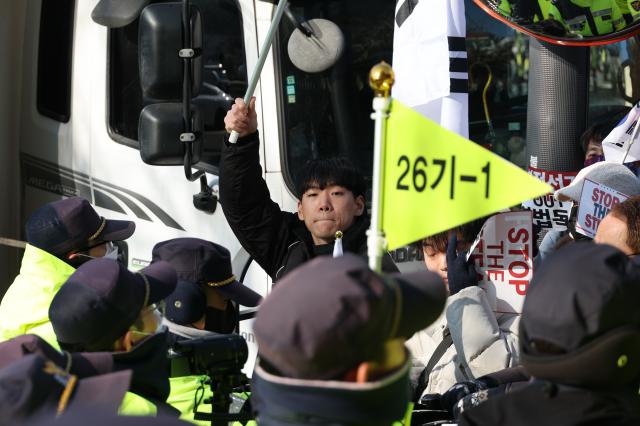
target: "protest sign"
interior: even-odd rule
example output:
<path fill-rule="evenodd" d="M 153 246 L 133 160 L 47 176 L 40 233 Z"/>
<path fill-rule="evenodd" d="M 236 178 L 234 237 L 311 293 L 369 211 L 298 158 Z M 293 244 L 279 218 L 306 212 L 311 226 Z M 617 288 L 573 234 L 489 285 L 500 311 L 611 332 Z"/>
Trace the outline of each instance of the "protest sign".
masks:
<path fill-rule="evenodd" d="M 561 231 L 566 230 L 569 216 L 574 202 L 568 201 L 560 201 L 554 198 L 552 194 L 548 194 L 526 201 L 521 205 L 526 209 L 531 210 L 533 223 L 542 229 L 551 229 Z M 550 171 L 529 167 L 529 173 L 553 187 L 554 191 L 569 185 L 578 172 L 564 172 Z"/>
<path fill-rule="evenodd" d="M 552 188 L 508 161 L 451 131 L 444 128 L 394 99 L 387 123 L 383 162 L 382 226 L 390 250 L 514 205 L 549 192 Z"/>
<path fill-rule="evenodd" d="M 470 258 L 474 260 L 479 279 L 479 285 L 487 292 L 489 301 L 496 312 L 520 313 L 526 292 L 533 273 L 532 252 L 533 248 L 532 219 L 532 212 L 524 211 L 501 213 L 490 217 L 485 223 L 478 237 L 470 249 Z"/>
<path fill-rule="evenodd" d="M 613 206 L 620 203 L 629 197 L 604 185 L 585 179 L 581 195 L 576 224 L 576 231 L 591 238 L 594 238 L 601 220 L 607 215 Z"/>

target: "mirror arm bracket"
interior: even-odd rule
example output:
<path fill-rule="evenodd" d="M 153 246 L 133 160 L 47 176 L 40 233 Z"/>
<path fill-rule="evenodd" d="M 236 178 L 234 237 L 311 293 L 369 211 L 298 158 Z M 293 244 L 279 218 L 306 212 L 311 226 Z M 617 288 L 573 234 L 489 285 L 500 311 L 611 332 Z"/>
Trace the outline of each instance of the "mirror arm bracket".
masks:
<path fill-rule="evenodd" d="M 184 64 L 183 83 L 183 121 L 185 130 L 180 136 L 180 141 L 185 143 L 185 149 L 184 164 L 185 176 L 189 181 L 193 182 L 200 178 L 205 176 L 205 172 L 201 170 L 194 173 L 191 167 L 193 142 L 198 138 L 194 131 L 193 120 L 191 106 L 192 91 L 191 89 L 192 83 L 191 79 L 192 61 L 199 53 L 194 50 L 192 44 L 191 11 L 190 0 L 183 0 L 182 5 L 182 12 L 183 34 L 184 46 L 179 52 L 179 57 L 183 59 Z"/>

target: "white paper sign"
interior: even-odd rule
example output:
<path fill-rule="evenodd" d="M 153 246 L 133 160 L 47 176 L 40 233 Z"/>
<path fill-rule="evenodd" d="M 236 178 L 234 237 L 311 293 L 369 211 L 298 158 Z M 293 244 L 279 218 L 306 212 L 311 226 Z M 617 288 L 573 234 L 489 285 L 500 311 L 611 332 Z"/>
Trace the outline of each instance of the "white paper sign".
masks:
<path fill-rule="evenodd" d="M 581 195 L 576 225 L 576 231 L 591 238 L 594 238 L 601 220 L 607 215 L 613 206 L 620 203 L 629 197 L 604 185 L 585 179 Z"/>
<path fill-rule="evenodd" d="M 487 292 L 490 301 L 495 301 L 494 310 L 498 312 L 520 313 L 526 292 L 533 273 L 532 250 L 533 250 L 532 215 L 529 211 L 501 213 L 493 216 L 486 221 L 478 237 L 470 249 L 470 258 L 474 259 L 480 280 L 479 285 Z"/>
<path fill-rule="evenodd" d="M 543 229 L 563 231 L 566 230 L 573 202 L 569 201 L 560 201 L 554 198 L 552 194 L 548 194 L 537 198 L 523 202 L 522 205 L 525 209 L 532 211 L 532 219 L 533 223 Z"/>
<path fill-rule="evenodd" d="M 532 216 L 533 224 L 543 229 L 563 231 L 567 229 L 568 220 L 573 203 L 570 201 L 560 201 L 555 199 L 552 194 L 548 194 L 522 203 L 522 206 L 532 212 Z M 577 172 L 567 172 L 549 171 L 535 168 L 530 166 L 528 172 L 551 186 L 556 190 L 568 186 L 576 176 Z"/>

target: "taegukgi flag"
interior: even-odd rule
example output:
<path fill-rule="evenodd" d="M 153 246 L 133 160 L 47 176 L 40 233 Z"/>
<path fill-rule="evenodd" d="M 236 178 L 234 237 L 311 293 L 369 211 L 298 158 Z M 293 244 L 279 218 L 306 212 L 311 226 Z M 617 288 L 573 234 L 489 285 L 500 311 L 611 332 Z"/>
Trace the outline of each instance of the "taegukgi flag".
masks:
<path fill-rule="evenodd" d="M 637 142 L 639 135 L 637 127 L 640 120 L 640 103 L 637 103 L 617 125 L 603 141 L 602 146 L 604 154 L 606 160 L 621 164 L 638 161 L 640 160 L 640 143 Z"/>
<path fill-rule="evenodd" d="M 466 31 L 464 0 L 396 0 L 393 64 L 396 80 L 393 90 L 393 97 L 446 128 L 468 139 L 468 78 L 466 45 L 465 41 Z"/>

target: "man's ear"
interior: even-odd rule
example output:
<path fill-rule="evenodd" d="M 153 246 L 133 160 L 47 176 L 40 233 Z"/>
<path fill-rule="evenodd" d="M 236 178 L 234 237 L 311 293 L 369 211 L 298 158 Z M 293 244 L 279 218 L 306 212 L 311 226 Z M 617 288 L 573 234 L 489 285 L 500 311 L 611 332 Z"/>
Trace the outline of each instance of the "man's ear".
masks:
<path fill-rule="evenodd" d="M 304 215 L 302 209 L 302 205 L 301 201 L 298 201 L 297 206 L 298 216 L 299 220 L 305 221 L 304 220 Z"/>
<path fill-rule="evenodd" d="M 356 208 L 356 212 L 355 216 L 361 216 L 364 212 L 366 205 L 365 199 L 363 195 L 359 195 L 355 198 Z"/>

